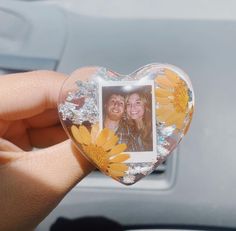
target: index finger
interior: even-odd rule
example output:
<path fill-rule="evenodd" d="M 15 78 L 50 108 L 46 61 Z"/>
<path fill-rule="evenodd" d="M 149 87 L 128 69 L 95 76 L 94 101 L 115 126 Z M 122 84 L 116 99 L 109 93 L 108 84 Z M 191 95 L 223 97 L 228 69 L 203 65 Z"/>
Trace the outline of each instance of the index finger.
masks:
<path fill-rule="evenodd" d="M 16 120 L 28 118 L 39 114 L 43 112 L 48 109 L 56 108 L 58 98 L 61 86 L 67 77 L 63 74 L 51 71 L 34 71 L 32 72 L 20 73 L 1 76 L 0 81 L 0 119 L 5 120 Z"/>

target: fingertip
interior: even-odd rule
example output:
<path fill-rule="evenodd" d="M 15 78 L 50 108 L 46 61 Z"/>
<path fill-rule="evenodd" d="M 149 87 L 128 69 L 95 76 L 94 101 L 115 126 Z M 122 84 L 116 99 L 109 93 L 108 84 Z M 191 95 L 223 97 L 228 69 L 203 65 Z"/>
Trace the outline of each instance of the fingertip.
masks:
<path fill-rule="evenodd" d="M 32 72 L 32 74 L 41 87 L 44 89 L 45 99 L 45 109 L 49 109 L 54 108 L 56 107 L 60 92 L 62 86 L 64 81 L 68 78 L 68 76 L 62 73 L 52 71 L 42 70 L 38 70 L 40 71 L 36 71 Z"/>
<path fill-rule="evenodd" d="M 0 106 L 0 118 L 4 120 L 12 120 L 28 118 L 36 115 L 41 113 L 47 109 L 56 108 L 60 89 L 67 76 L 61 73 L 56 72 L 52 71 L 34 71 L 30 72 L 21 73 L 6 75 L 0 79 L 0 99 L 1 97 Z"/>

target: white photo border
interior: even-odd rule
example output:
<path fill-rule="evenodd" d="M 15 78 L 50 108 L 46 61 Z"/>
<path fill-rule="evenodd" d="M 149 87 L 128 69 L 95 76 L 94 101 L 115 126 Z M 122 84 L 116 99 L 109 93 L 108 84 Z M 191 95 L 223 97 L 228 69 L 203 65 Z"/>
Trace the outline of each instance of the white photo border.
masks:
<path fill-rule="evenodd" d="M 152 151 L 130 152 L 123 152 L 129 154 L 130 154 L 130 158 L 126 161 L 125 160 L 126 163 L 155 162 L 157 157 L 157 147 L 156 120 L 156 111 L 155 92 L 155 88 L 154 81 L 152 80 L 145 80 L 145 82 L 137 81 L 122 81 L 118 82 L 112 81 L 99 81 L 99 111 L 99 126 L 102 131 L 103 127 L 103 97 L 102 99 L 103 93 L 102 95 L 103 87 L 107 87 L 138 86 L 151 86 L 152 92 L 151 91 L 152 103 L 152 131 L 153 149 Z"/>

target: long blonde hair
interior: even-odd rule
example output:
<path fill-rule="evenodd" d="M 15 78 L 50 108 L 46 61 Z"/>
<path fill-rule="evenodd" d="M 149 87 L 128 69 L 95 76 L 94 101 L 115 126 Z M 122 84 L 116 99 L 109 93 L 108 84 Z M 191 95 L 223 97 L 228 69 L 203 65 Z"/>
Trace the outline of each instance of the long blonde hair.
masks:
<path fill-rule="evenodd" d="M 133 94 L 137 94 L 140 98 L 141 100 L 144 104 L 144 114 L 142 119 L 143 125 L 141 129 L 138 129 L 136 122 L 128 116 L 127 111 L 126 109 L 127 119 L 127 121 L 129 126 L 134 134 L 139 135 L 141 136 L 142 142 L 144 146 L 145 150 L 151 150 L 153 149 L 152 132 L 152 114 L 151 99 L 148 95 L 144 90 L 137 90 L 128 94 L 125 98 L 126 105 L 128 101 L 130 96 Z"/>

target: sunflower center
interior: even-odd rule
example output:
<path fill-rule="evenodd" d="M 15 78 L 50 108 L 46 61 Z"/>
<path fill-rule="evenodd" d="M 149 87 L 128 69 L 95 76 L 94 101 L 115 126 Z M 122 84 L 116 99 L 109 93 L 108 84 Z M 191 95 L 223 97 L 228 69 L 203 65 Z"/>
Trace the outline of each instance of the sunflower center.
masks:
<path fill-rule="evenodd" d="M 90 158 L 95 162 L 100 169 L 106 170 L 109 162 L 109 159 L 107 157 L 107 153 L 102 147 L 94 145 L 95 144 L 92 144 L 88 145 L 84 145 L 82 146 L 84 151 L 88 156 Z"/>
<path fill-rule="evenodd" d="M 187 107 L 189 98 L 188 91 L 185 84 L 182 80 L 180 80 L 175 88 L 175 90 L 173 94 L 174 95 L 174 99 L 173 103 L 175 108 L 177 112 L 181 112 L 179 113 L 185 112 L 186 108 Z"/>

